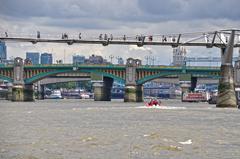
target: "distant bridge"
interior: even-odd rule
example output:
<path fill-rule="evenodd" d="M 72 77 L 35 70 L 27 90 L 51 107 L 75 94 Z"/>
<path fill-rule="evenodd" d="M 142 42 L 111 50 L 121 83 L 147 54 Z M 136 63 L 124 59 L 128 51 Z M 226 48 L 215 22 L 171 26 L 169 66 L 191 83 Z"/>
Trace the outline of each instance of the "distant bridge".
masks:
<path fill-rule="evenodd" d="M 129 58 L 126 65 L 71 65 L 73 64 L 65 65 L 24 65 L 22 58 L 15 58 L 14 65 L 6 66 L 0 66 L 0 79 L 9 81 L 14 83 L 13 92 L 13 101 L 33 101 L 33 84 L 43 79 L 50 77 L 57 77 L 59 74 L 59 77 L 69 77 L 71 78 L 77 74 L 80 77 L 90 77 L 93 83 L 94 93 L 95 100 L 111 100 L 111 90 L 114 79 L 115 80 L 125 84 L 125 92 L 124 101 L 128 102 L 131 101 L 135 102 L 139 102 L 143 100 L 143 84 L 147 82 L 158 78 L 165 77 L 178 78 L 185 74 L 187 78 L 182 80 L 189 82 L 193 90 L 196 85 L 198 78 L 214 78 L 216 79 L 220 77 L 220 68 L 216 67 L 193 67 L 157 66 L 142 66 L 140 60 L 136 59 Z M 40 92 L 44 92 L 42 87 Z"/>
<path fill-rule="evenodd" d="M 23 75 L 25 84 L 29 84 L 34 83 L 40 80 L 51 76 L 55 76 L 61 73 L 61 77 L 64 77 L 64 72 L 70 78 L 73 72 L 75 77 L 77 72 L 80 76 L 85 77 L 83 76 L 89 77 L 93 74 L 95 74 L 111 78 L 115 80 L 120 81 L 125 83 L 126 79 L 126 66 L 116 65 L 86 65 L 58 64 L 56 65 L 24 65 L 24 71 Z M 194 77 L 214 78 L 216 79 L 220 77 L 220 67 L 190 67 L 162 66 L 140 66 L 136 68 L 136 84 L 143 84 L 148 81 L 158 78 L 163 77 L 177 77 L 182 74 L 190 74 Z M 0 79 L 10 81 L 8 82 L 13 82 L 14 71 L 13 70 L 13 66 L 0 66 Z"/>

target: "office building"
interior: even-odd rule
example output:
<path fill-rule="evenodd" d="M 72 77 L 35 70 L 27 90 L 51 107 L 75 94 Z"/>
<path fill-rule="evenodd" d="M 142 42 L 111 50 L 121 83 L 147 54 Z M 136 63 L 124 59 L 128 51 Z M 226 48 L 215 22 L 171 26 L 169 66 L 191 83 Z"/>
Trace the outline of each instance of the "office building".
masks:
<path fill-rule="evenodd" d="M 73 64 L 84 64 L 85 62 L 85 56 L 75 55 L 73 57 Z"/>
<path fill-rule="evenodd" d="M 176 47 L 178 48 L 174 48 L 173 51 L 173 61 L 172 65 L 177 66 L 181 66 L 185 65 L 186 61 L 186 55 L 187 53 L 185 47 Z"/>
<path fill-rule="evenodd" d="M 90 55 L 88 61 L 90 64 L 103 64 L 104 62 L 104 60 L 102 56 L 94 55 L 94 53 L 91 57 Z"/>
<path fill-rule="evenodd" d="M 41 55 L 37 52 L 27 52 L 26 55 L 26 59 L 29 59 L 31 61 L 33 65 L 38 64 L 39 64 L 39 57 Z"/>
<path fill-rule="evenodd" d="M 124 61 L 123 58 L 119 57 L 121 58 L 117 58 L 118 64 L 120 65 L 124 65 Z"/>
<path fill-rule="evenodd" d="M 7 48 L 5 44 L 5 42 L 0 42 L 0 60 L 6 60 L 7 58 Z"/>
<path fill-rule="evenodd" d="M 44 53 L 42 54 L 41 55 L 41 64 L 52 64 L 53 62 L 52 54 L 50 53 Z"/>

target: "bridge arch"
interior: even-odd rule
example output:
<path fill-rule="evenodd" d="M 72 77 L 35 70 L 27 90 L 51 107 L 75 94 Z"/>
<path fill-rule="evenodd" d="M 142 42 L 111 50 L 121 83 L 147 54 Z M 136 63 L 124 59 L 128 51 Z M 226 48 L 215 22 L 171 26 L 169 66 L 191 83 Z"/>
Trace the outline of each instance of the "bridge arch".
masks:
<path fill-rule="evenodd" d="M 125 79 L 122 78 L 112 74 L 104 72 L 98 71 L 87 71 L 98 75 L 102 75 L 104 77 L 108 77 L 113 79 L 122 83 L 125 83 Z"/>
<path fill-rule="evenodd" d="M 137 79 L 137 84 L 139 84 L 140 85 L 152 80 L 162 77 L 170 76 L 172 75 L 176 75 L 187 74 L 183 72 L 162 72 L 164 73 L 159 73 L 154 75 L 150 75 L 138 80 Z M 201 77 L 212 78 L 219 79 L 220 77 L 220 75 L 213 75 L 206 73 L 200 73 L 202 74 L 196 73 L 190 73 L 188 74 L 192 74 L 193 77 Z"/>
<path fill-rule="evenodd" d="M 4 80 L 12 83 L 13 81 L 13 79 L 9 77 L 1 75 L 0 76 L 0 80 Z"/>
<path fill-rule="evenodd" d="M 71 70 L 67 69 L 68 70 L 64 69 L 66 70 L 57 70 L 48 72 L 40 73 L 24 80 L 25 82 L 25 84 L 30 84 L 38 81 L 52 75 L 56 75 L 62 73 L 69 73 L 76 72 L 89 73 L 93 73 L 99 75 L 103 75 L 101 76 L 106 77 L 113 78 L 115 80 L 122 82 L 125 82 L 125 79 L 122 78 L 112 74 L 108 73 L 95 70 L 89 70 L 83 69 L 76 71 Z M 0 77 L 1 79 L 1 75 Z"/>

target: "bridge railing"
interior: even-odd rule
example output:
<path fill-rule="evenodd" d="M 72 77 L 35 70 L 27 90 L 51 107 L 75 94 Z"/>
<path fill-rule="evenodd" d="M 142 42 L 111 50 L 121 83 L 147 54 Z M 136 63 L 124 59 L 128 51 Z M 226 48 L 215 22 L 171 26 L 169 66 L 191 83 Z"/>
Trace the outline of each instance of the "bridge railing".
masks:
<path fill-rule="evenodd" d="M 72 33 L 53 33 L 49 34 L 45 33 L 41 33 L 40 35 L 40 31 L 38 36 L 37 32 L 33 33 L 29 33 L 19 32 L 16 33 L 12 32 L 6 32 L 0 31 L 0 40 L 12 40 L 24 42 L 31 42 L 33 43 L 42 42 L 69 43 L 67 44 L 80 43 L 103 44 L 105 47 L 108 43 L 113 44 L 125 44 L 130 45 L 137 44 L 138 46 L 149 45 L 170 45 L 174 47 L 181 45 L 196 46 L 202 46 L 213 47 L 213 45 L 217 47 L 221 47 L 226 45 L 230 35 L 229 31 L 218 31 L 196 32 L 190 33 L 168 34 L 154 34 L 150 35 L 146 34 L 132 35 L 117 35 L 107 34 L 93 35 L 85 33 L 84 34 L 76 33 L 70 32 Z M 235 47 L 240 47 L 240 37 L 239 30 L 236 30 L 235 36 L 236 40 Z"/>

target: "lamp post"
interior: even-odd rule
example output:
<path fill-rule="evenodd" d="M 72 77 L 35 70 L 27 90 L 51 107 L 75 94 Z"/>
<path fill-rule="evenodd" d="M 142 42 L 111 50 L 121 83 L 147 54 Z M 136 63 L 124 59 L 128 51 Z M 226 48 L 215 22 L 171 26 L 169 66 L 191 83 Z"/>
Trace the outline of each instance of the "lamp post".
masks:
<path fill-rule="evenodd" d="M 145 56 L 146 61 L 146 65 L 149 65 L 149 56 Z"/>
<path fill-rule="evenodd" d="M 114 57 L 115 56 L 111 55 L 109 57 L 111 61 L 111 65 L 112 64 L 112 60 Z"/>

